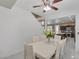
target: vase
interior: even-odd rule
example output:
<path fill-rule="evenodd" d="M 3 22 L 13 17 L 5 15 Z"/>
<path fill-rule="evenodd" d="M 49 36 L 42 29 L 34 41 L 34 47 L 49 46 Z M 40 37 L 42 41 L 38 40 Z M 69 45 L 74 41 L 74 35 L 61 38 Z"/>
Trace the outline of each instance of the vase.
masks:
<path fill-rule="evenodd" d="M 50 42 L 50 38 L 48 38 L 48 44 Z"/>

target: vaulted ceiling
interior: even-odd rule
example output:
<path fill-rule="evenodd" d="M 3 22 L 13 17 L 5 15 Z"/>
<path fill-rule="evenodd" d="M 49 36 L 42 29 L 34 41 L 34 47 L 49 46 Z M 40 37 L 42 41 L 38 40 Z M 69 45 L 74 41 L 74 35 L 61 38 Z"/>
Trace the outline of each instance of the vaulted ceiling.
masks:
<path fill-rule="evenodd" d="M 60 9 L 57 11 L 51 10 L 53 14 L 55 12 L 59 12 L 68 11 L 75 10 L 79 9 L 78 4 L 79 6 L 79 0 L 62 0 L 64 1 L 60 2 L 57 4 L 55 5 Z M 43 9 L 39 7 L 40 8 L 35 8 L 35 9 L 31 6 L 42 4 L 42 1 L 40 0 L 20 0 L 20 2 L 16 5 L 26 10 L 31 11 L 32 10 L 38 14 L 43 15 L 42 11 Z"/>
<path fill-rule="evenodd" d="M 43 4 L 42 1 L 43 0 L 0 0 L 0 5 L 4 7 L 11 8 L 14 6 L 12 5 L 16 5 L 17 6 L 22 8 L 23 9 L 30 11 L 32 10 L 37 13 L 42 15 L 42 10 L 44 9 L 38 8 L 33 9 L 32 6 L 36 5 Z M 63 12 L 61 11 L 66 11 L 79 9 L 78 4 L 79 6 L 79 0 L 62 0 L 64 1 L 60 2 L 54 6 L 56 6 L 60 9 L 57 11 Z M 53 10 L 52 12 L 57 12 Z M 17 4 L 15 4 L 15 3 L 16 3 Z"/>
<path fill-rule="evenodd" d="M 33 8 L 33 6 L 41 4 L 43 4 L 42 0 L 0 0 L 0 6 L 5 7 L 11 9 L 11 8 L 16 6 L 21 8 L 22 9 L 23 9 L 27 11 L 31 12 L 31 11 L 37 14 L 38 15 L 42 16 L 46 14 L 43 13 L 43 9 L 39 7 L 37 8 Z M 51 19 L 52 16 L 50 15 L 58 13 L 57 14 L 60 12 L 64 12 L 67 11 L 65 12 L 73 10 L 78 10 L 79 9 L 78 4 L 79 4 L 79 0 L 64 0 L 54 5 L 58 8 L 60 9 L 58 11 L 52 10 L 47 11 L 47 14 L 49 14 L 45 17 L 49 16 Z"/>
<path fill-rule="evenodd" d="M 0 0 L 0 6 L 1 6 L 11 9 L 15 3 L 17 1 L 15 0 Z"/>

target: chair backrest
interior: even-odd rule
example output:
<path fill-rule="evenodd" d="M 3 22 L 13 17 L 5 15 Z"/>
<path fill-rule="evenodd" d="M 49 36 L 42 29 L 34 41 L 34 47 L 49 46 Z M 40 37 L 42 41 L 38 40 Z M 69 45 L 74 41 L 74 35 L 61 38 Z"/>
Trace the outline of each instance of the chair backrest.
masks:
<path fill-rule="evenodd" d="M 40 35 L 40 39 L 42 40 L 46 40 L 47 39 L 45 35 Z"/>
<path fill-rule="evenodd" d="M 36 42 L 41 40 L 40 39 L 39 36 L 33 36 L 32 38 L 32 42 Z"/>
<path fill-rule="evenodd" d="M 59 59 L 60 55 L 60 52 L 64 47 L 66 40 L 67 39 L 64 39 L 60 41 L 57 46 L 56 52 L 55 59 Z"/>
<path fill-rule="evenodd" d="M 63 49 L 65 45 L 66 41 L 67 38 L 66 38 L 60 41 L 61 50 L 62 49 Z"/>
<path fill-rule="evenodd" d="M 63 42 L 61 44 L 61 45 L 59 57 L 61 59 L 63 58 L 64 54 L 64 50 L 66 42 L 66 39 L 68 38 L 63 39 Z"/>
<path fill-rule="evenodd" d="M 27 53 L 26 55 L 27 51 L 26 50 L 27 46 L 26 45 L 33 42 L 31 41 L 33 40 L 28 40 L 24 42 L 24 59 L 26 59 L 26 58 Z"/>
<path fill-rule="evenodd" d="M 57 41 L 60 41 L 61 40 L 61 36 L 55 35 L 54 39 Z"/>
<path fill-rule="evenodd" d="M 24 42 L 24 59 L 26 59 L 26 44 Z"/>
<path fill-rule="evenodd" d="M 33 51 L 33 47 L 30 45 L 26 44 L 26 59 L 35 59 L 35 57 Z"/>

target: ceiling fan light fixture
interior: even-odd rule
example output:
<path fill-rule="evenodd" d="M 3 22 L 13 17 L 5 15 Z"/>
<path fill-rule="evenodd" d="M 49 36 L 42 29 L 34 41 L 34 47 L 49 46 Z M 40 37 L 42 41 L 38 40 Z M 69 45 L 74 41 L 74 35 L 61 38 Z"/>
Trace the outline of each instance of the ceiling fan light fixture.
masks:
<path fill-rule="evenodd" d="M 46 11 L 51 10 L 51 9 L 48 5 L 44 7 L 45 12 Z"/>

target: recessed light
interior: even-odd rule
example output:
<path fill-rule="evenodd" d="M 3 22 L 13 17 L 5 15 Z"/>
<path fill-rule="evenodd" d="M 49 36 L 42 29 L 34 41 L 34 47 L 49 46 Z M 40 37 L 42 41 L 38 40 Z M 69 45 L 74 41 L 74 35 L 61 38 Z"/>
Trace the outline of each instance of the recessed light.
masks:
<path fill-rule="evenodd" d="M 70 56 L 73 58 L 74 58 L 74 56 Z"/>

